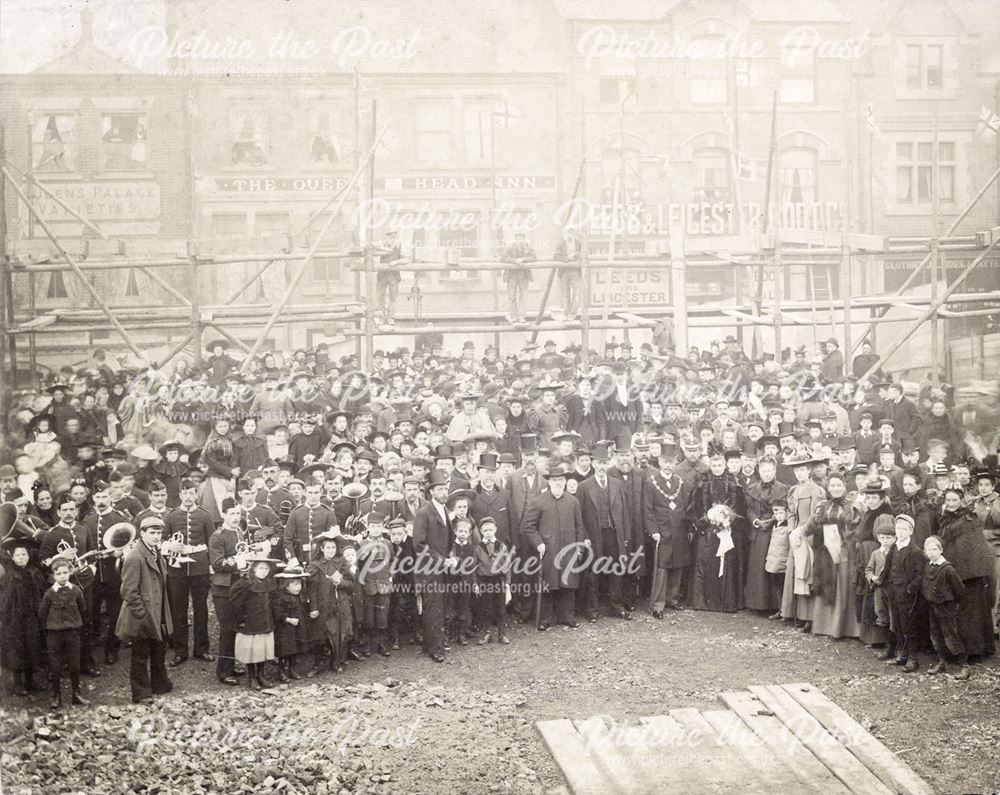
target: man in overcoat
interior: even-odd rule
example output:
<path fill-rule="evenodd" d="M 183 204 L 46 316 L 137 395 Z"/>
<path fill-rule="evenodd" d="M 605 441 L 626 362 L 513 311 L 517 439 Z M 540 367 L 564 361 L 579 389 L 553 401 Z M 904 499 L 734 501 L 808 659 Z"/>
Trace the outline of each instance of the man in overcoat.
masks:
<path fill-rule="evenodd" d="M 686 514 L 690 487 L 674 470 L 677 463 L 677 451 L 674 445 L 661 445 L 657 469 L 650 468 L 646 475 L 646 487 L 643 491 L 644 504 L 643 517 L 646 532 L 654 542 L 656 553 L 655 567 L 653 571 L 653 616 L 658 619 L 662 618 L 664 608 L 681 609 L 679 598 L 685 570 L 691 564 L 690 523 Z"/>
<path fill-rule="evenodd" d="M 164 528 L 163 520 L 153 515 L 142 520 L 139 529 L 140 537 L 137 544 L 122 556 L 121 591 L 122 603 L 114 633 L 123 641 L 131 641 L 130 687 L 133 703 L 151 703 L 152 696 L 171 692 L 173 685 L 169 678 L 165 663 L 166 647 L 172 633 L 171 612 L 168 608 L 166 592 L 167 581 L 166 564 L 159 550 Z"/>
<path fill-rule="evenodd" d="M 591 543 L 585 532 L 579 500 L 565 491 L 568 467 L 560 463 L 549 471 L 548 490 L 537 495 L 529 504 L 524 524 L 524 533 L 529 544 L 533 546 L 541 560 L 541 613 L 538 626 L 539 631 L 545 631 L 552 625 L 553 617 L 561 624 L 574 628 L 579 625 L 574 616 L 575 591 L 579 586 L 581 566 L 587 565 Z"/>
<path fill-rule="evenodd" d="M 424 649 L 434 662 L 444 662 L 445 630 L 445 592 L 444 564 L 450 553 L 453 539 L 451 521 L 446 508 L 448 493 L 448 477 L 442 470 L 435 470 L 430 473 L 428 488 L 431 498 L 417 510 L 413 525 L 413 545 L 416 558 L 414 575 L 422 605 Z"/>
<path fill-rule="evenodd" d="M 632 525 L 626 486 L 621 479 L 609 477 L 608 470 L 611 460 L 609 446 L 605 443 L 596 445 L 591 452 L 595 475 L 581 482 L 576 496 L 580 503 L 583 523 L 594 554 L 594 564 L 583 571 L 584 608 L 590 621 L 595 621 L 600 613 L 599 594 L 601 578 L 606 580 L 611 614 L 630 621 L 632 615 L 624 609 L 623 582 L 632 554 L 636 552 L 636 545 L 632 537 Z"/>

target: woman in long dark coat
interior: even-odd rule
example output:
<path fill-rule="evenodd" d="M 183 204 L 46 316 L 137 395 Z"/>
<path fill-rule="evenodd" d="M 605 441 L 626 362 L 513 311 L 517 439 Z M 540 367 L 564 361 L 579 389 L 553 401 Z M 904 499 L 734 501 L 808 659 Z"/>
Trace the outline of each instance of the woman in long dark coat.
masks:
<path fill-rule="evenodd" d="M 337 556 L 338 546 L 337 538 L 322 533 L 318 538 L 320 555 L 313 558 L 308 568 L 309 576 L 307 589 L 310 612 L 310 637 L 314 652 L 314 666 L 306 675 L 311 678 L 319 672 L 322 662 L 322 646 L 329 644 L 331 652 L 329 665 L 335 672 L 341 672 L 347 656 L 348 646 L 353 633 L 352 582 L 346 578 L 343 558 Z"/>
<path fill-rule="evenodd" d="M 991 607 L 993 602 L 991 580 L 993 565 L 993 549 L 983 533 L 981 524 L 971 508 L 963 505 L 964 495 L 960 488 L 948 488 L 944 494 L 944 502 L 940 523 L 940 534 L 945 558 L 952 564 L 962 580 L 965 590 L 959 600 L 958 631 L 969 656 L 992 656 L 995 652 Z"/>
<path fill-rule="evenodd" d="M 857 529 L 861 519 L 861 513 L 847 492 L 844 478 L 835 473 L 830 475 L 827 488 L 831 498 L 820 504 L 802 534 L 811 542 L 814 557 L 813 570 L 813 602 L 812 633 L 836 637 L 860 637 L 860 626 L 855 609 L 855 575 L 858 563 Z"/>
<path fill-rule="evenodd" d="M 874 550 L 880 546 L 874 530 L 875 522 L 879 516 L 886 515 L 893 517 L 892 507 L 885 498 L 885 492 L 879 488 L 871 487 L 863 494 L 866 507 L 854 536 L 855 549 L 852 555 L 852 559 L 855 565 L 854 576 L 855 614 L 860 626 L 859 639 L 867 645 L 872 646 L 885 643 L 887 638 L 886 627 L 878 625 L 875 610 L 874 592 L 867 581 L 865 570 Z"/>
<path fill-rule="evenodd" d="M 694 488 L 688 510 L 688 514 L 696 530 L 691 604 L 695 609 L 719 612 L 737 612 L 743 605 L 743 580 L 736 540 L 739 511 L 743 505 L 742 491 L 730 474 L 725 471 L 725 458 L 717 453 L 710 458 L 710 471 Z M 729 535 L 719 532 L 706 518 L 710 509 L 717 505 L 724 505 L 730 509 L 733 519 Z M 719 552 L 723 543 L 729 546 L 733 545 L 720 556 Z"/>
<path fill-rule="evenodd" d="M 13 691 L 19 695 L 26 695 L 27 691 L 36 689 L 33 680 L 34 671 L 45 666 L 45 653 L 42 628 L 38 616 L 38 608 L 47 587 L 46 577 L 39 568 L 30 562 L 30 554 L 38 545 L 30 540 L 18 539 L 5 542 L 1 560 L 2 572 L 0 579 L 0 665 L 14 674 Z"/>
<path fill-rule="evenodd" d="M 750 527 L 748 566 L 745 578 L 744 605 L 747 609 L 772 612 L 780 608 L 780 601 L 769 588 L 765 563 L 771 539 L 771 529 L 773 525 L 771 507 L 776 500 L 785 500 L 789 491 L 788 487 L 774 479 L 776 466 L 772 459 L 764 459 L 757 466 L 767 474 L 768 481 L 753 482 L 747 489 L 747 521 Z"/>

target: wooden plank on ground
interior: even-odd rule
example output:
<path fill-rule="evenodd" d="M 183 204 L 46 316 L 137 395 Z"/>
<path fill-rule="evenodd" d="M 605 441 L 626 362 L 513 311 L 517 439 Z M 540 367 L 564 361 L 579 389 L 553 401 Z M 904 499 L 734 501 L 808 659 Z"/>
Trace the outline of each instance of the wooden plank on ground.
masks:
<path fill-rule="evenodd" d="M 536 725 L 546 745 L 565 777 L 571 791 L 576 795 L 605 795 L 605 793 L 621 793 L 614 781 L 609 778 L 592 758 L 586 745 L 571 721 L 564 719 L 538 722 Z"/>
<path fill-rule="evenodd" d="M 743 754 L 732 745 L 725 741 L 696 708 L 678 708 L 670 711 L 670 715 L 686 730 L 691 738 L 698 738 L 700 744 L 713 758 L 714 766 L 726 780 L 732 780 L 740 793 L 755 793 L 759 795 L 768 795 L 774 792 L 771 784 L 764 779 L 749 775 Z"/>
<path fill-rule="evenodd" d="M 648 742 L 653 750 L 648 763 L 648 775 L 660 784 L 656 791 L 665 795 L 685 795 L 692 791 L 692 765 L 698 764 L 693 761 L 690 748 L 685 744 L 685 731 L 674 719 L 667 716 L 649 716 L 640 718 L 640 725 L 649 731 Z"/>
<path fill-rule="evenodd" d="M 867 731 L 845 711 L 816 688 L 808 683 L 796 683 L 781 686 L 792 697 L 892 790 L 905 795 L 933 795 L 933 789 L 904 762 Z"/>
<path fill-rule="evenodd" d="M 777 758 L 785 762 L 798 778 L 801 783 L 798 789 L 806 789 L 810 786 L 814 786 L 831 795 L 848 795 L 849 790 L 824 764 L 789 731 L 775 714 L 764 706 L 760 700 L 746 690 L 721 694 L 721 699 L 754 733 Z"/>
<path fill-rule="evenodd" d="M 614 781 L 618 791 L 629 793 L 652 794 L 656 790 L 643 787 L 631 761 L 622 754 L 611 738 L 607 724 L 599 717 L 593 717 L 582 721 L 574 721 L 575 727 L 585 746 L 607 777 Z"/>
<path fill-rule="evenodd" d="M 785 792 L 814 793 L 824 793 L 828 791 L 814 782 L 805 782 L 783 761 L 767 747 L 766 743 L 751 730 L 732 710 L 703 710 L 702 716 L 724 740 L 729 745 L 741 754 L 748 775 L 768 784 L 769 792 L 776 794 Z"/>
<path fill-rule="evenodd" d="M 749 690 L 785 724 L 787 728 L 829 768 L 852 792 L 868 795 L 891 795 L 891 791 L 863 764 L 820 725 L 818 721 L 779 686 L 753 686 Z"/>
<path fill-rule="evenodd" d="M 719 795 L 732 792 L 745 791 L 746 781 L 741 771 L 730 764 L 724 750 L 720 751 L 714 742 L 707 741 L 702 733 L 693 732 L 674 717 L 674 710 L 667 716 L 654 716 L 641 718 L 642 722 L 652 726 L 665 735 L 676 739 L 669 743 L 664 757 L 668 768 L 661 791 L 699 795 Z"/>

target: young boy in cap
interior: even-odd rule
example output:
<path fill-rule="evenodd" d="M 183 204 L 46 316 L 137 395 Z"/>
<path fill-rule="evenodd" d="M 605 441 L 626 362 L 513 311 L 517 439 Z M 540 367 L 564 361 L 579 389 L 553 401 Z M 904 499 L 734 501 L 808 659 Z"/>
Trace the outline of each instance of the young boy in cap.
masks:
<path fill-rule="evenodd" d="M 70 582 L 71 561 L 66 557 L 57 555 L 52 561 L 51 570 L 54 581 L 53 586 L 46 591 L 39 606 L 39 618 L 44 628 L 49 661 L 49 675 L 52 688 L 51 709 L 58 709 L 61 705 L 61 673 L 64 668 L 68 670 L 72 687 L 72 704 L 85 706 L 90 703 L 80 695 L 80 663 L 81 635 L 84 625 L 85 603 L 82 589 Z"/>
<path fill-rule="evenodd" d="M 888 514 L 881 514 L 875 520 L 873 530 L 878 546 L 871 554 L 865 568 L 865 576 L 868 592 L 871 596 L 876 625 L 884 628 L 888 633 L 890 624 L 890 613 L 885 578 L 887 571 L 886 565 L 895 544 L 896 533 L 892 517 Z M 895 650 L 894 638 L 886 651 L 886 659 L 892 657 Z M 862 610 L 862 621 L 866 611 Z"/>
<path fill-rule="evenodd" d="M 365 656 L 370 656 L 374 642 L 377 653 L 384 657 L 390 656 L 386 640 L 392 585 L 391 561 L 392 555 L 391 545 L 384 537 L 384 515 L 373 511 L 368 517 L 368 537 L 361 542 L 358 554 L 359 582 L 364 592 L 364 612 L 363 619 Z"/>
<path fill-rule="evenodd" d="M 475 549 L 471 539 L 474 524 L 471 518 L 465 516 L 455 518 L 452 523 L 454 535 L 454 540 L 447 560 L 450 574 L 446 581 L 449 585 L 451 609 L 451 637 L 461 645 L 467 645 L 472 629 L 472 602 L 473 590 L 476 579 L 475 574 L 477 567 Z"/>
<path fill-rule="evenodd" d="M 388 637 L 391 650 L 398 650 L 400 637 L 404 632 L 408 634 L 412 645 L 420 642 L 420 636 L 415 608 L 413 565 L 414 556 L 412 539 L 407 532 L 407 520 L 400 516 L 389 521 L 388 525 L 391 554 L 392 591 L 389 604 Z"/>
<path fill-rule="evenodd" d="M 963 582 L 953 566 L 944 558 L 942 542 L 938 536 L 929 536 L 924 543 L 924 552 L 929 561 L 923 572 L 921 583 L 921 592 L 929 607 L 929 624 L 931 641 L 939 659 L 937 663 L 929 669 L 928 674 L 945 673 L 947 666 L 946 654 L 951 653 L 960 667 L 960 672 L 954 677 L 958 680 L 967 680 L 970 676 L 966 650 L 958 630 L 959 600 L 964 592 Z"/>
<path fill-rule="evenodd" d="M 906 673 L 916 671 L 919 666 L 918 652 L 922 643 L 926 643 L 927 627 L 927 606 L 921 591 L 921 581 L 926 562 L 923 552 L 911 543 L 915 522 L 909 515 L 901 514 L 895 518 L 896 543 L 887 563 L 888 573 L 885 580 L 889 586 L 890 621 L 895 637 L 898 656 L 894 664 L 903 666 Z"/>
<path fill-rule="evenodd" d="M 484 632 L 478 644 L 483 645 L 492 641 L 492 627 L 496 628 L 497 643 L 506 644 L 510 642 L 506 635 L 506 605 L 510 598 L 510 574 L 512 563 L 512 554 L 507 545 L 497 539 L 497 524 L 492 516 L 485 516 L 480 519 L 479 528 L 481 539 L 475 548 L 476 566 L 476 589 L 479 607 L 478 612 L 480 629 Z"/>

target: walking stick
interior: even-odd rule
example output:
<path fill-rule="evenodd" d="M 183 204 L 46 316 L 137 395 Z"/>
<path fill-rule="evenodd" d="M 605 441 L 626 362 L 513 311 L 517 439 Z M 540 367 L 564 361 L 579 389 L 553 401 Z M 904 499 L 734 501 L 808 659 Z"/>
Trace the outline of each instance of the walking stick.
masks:
<path fill-rule="evenodd" d="M 543 576 L 542 557 L 540 554 L 539 559 L 539 569 L 537 586 L 535 611 L 536 629 L 541 623 L 540 619 L 541 613 L 542 592 L 543 582 Z"/>
<path fill-rule="evenodd" d="M 653 571 L 651 581 L 651 586 L 649 600 L 649 609 L 651 613 L 653 611 L 655 594 L 656 594 L 657 577 L 658 569 L 657 563 L 658 559 L 658 549 L 660 540 L 656 539 L 654 546 L 654 552 L 652 564 L 653 566 Z"/>

